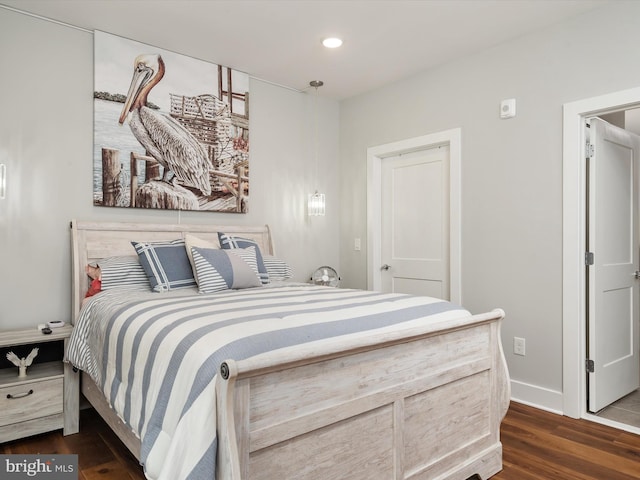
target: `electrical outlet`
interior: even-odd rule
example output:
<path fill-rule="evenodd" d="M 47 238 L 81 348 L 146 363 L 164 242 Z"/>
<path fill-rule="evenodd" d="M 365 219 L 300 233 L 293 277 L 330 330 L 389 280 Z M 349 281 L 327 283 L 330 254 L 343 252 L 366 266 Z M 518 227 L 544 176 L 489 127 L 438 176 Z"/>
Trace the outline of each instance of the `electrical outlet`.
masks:
<path fill-rule="evenodd" d="M 517 355 L 525 356 L 525 339 L 523 338 L 518 337 L 514 337 L 513 346 L 513 352 L 516 356 Z"/>

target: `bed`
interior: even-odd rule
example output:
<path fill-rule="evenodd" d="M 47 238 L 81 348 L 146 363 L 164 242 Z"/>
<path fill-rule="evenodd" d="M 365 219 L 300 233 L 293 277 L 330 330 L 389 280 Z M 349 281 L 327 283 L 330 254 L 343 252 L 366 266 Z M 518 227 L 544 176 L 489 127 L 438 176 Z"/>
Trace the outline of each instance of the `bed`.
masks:
<path fill-rule="evenodd" d="M 274 480 L 279 479 L 488 479 L 503 468 L 499 428 L 510 402 L 509 378 L 499 336 L 503 310 L 473 315 L 459 306 L 431 298 L 325 287 L 276 280 L 258 286 L 201 293 L 193 287 L 158 293 L 130 288 L 104 291 L 82 304 L 90 282 L 84 266 L 109 258 L 135 255 L 131 242 L 167 242 L 194 236 L 208 243 L 221 239 L 219 233 L 253 243 L 266 259 L 276 255 L 269 227 L 71 222 L 73 273 L 73 311 L 78 314 L 66 358 L 78 368 L 83 394 L 144 466 L 148 479 Z M 77 418 L 78 411 L 65 411 L 71 422 Z M 91 337 L 95 346 L 82 344 Z M 193 248 L 193 253 L 212 252 Z"/>

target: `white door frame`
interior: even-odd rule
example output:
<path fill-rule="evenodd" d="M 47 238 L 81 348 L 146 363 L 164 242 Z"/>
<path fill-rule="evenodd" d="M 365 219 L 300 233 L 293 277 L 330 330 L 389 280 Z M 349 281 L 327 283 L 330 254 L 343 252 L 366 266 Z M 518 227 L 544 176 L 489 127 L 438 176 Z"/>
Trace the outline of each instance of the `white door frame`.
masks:
<path fill-rule="evenodd" d="M 382 190 L 381 167 L 384 158 L 445 145 L 449 145 L 450 209 L 450 257 L 449 261 L 450 275 L 450 300 L 455 303 L 462 304 L 461 287 L 461 129 L 457 128 L 368 148 L 367 153 L 367 241 L 368 249 L 367 267 L 368 271 L 367 275 L 368 289 L 373 290 L 380 290 L 381 282 L 381 232 L 382 228 L 381 219 L 382 207 L 381 202 Z"/>
<path fill-rule="evenodd" d="M 586 396 L 586 371 L 585 367 L 586 355 L 586 271 L 585 267 L 586 223 L 586 173 L 584 127 L 585 119 L 590 116 L 624 110 L 640 105 L 640 87 L 564 104 L 563 109 L 563 314 L 563 414 L 575 418 L 598 418 L 587 413 Z"/>

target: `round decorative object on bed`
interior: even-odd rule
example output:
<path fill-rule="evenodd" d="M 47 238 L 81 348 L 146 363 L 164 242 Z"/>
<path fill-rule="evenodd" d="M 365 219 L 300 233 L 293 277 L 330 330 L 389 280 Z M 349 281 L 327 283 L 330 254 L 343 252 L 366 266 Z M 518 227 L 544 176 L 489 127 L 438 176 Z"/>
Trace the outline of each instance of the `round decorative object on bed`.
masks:
<path fill-rule="evenodd" d="M 336 270 L 329 266 L 322 266 L 315 270 L 311 277 L 312 284 L 326 286 L 337 287 L 339 284 L 340 278 L 337 273 Z"/>

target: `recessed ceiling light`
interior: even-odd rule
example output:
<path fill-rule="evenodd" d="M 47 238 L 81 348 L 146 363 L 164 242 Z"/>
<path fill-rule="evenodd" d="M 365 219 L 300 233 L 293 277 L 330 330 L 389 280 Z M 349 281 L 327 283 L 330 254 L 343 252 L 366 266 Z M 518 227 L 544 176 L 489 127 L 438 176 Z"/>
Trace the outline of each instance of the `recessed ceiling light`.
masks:
<path fill-rule="evenodd" d="M 327 38 L 322 41 L 323 45 L 328 48 L 336 48 L 341 46 L 343 42 L 340 38 L 334 37 L 330 37 L 332 38 Z"/>

